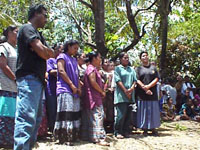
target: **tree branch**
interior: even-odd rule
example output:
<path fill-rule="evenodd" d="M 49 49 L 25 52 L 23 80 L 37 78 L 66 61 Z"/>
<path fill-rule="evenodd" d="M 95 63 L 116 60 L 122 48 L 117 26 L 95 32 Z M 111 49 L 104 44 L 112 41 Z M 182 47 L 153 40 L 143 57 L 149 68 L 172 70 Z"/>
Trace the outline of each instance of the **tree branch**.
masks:
<path fill-rule="evenodd" d="M 93 49 L 97 49 L 96 45 L 95 45 L 91 43 L 86 42 L 85 44 L 93 48 Z"/>
<path fill-rule="evenodd" d="M 73 14 L 71 10 L 68 5 L 66 6 L 73 19 L 78 27 L 88 36 L 88 34 L 81 26 L 78 22 L 78 21 L 74 15 Z"/>
<path fill-rule="evenodd" d="M 139 38 L 139 33 L 135 19 L 135 18 L 132 13 L 131 5 L 130 0 L 126 0 L 126 3 L 127 15 L 129 22 L 130 26 L 132 29 L 134 33 L 136 39 Z"/>
<path fill-rule="evenodd" d="M 121 52 L 126 52 L 135 46 L 139 41 L 139 39 L 134 39 L 130 45 L 129 45 L 121 51 L 115 55 L 115 56 L 110 59 L 113 61 L 115 61 L 119 56 Z"/>
<path fill-rule="evenodd" d="M 123 29 L 127 26 L 129 22 L 126 22 L 115 34 L 117 35 L 121 33 Z"/>
<path fill-rule="evenodd" d="M 135 18 L 139 12 L 151 9 L 157 2 L 159 0 L 155 0 L 148 8 L 142 9 L 137 10 L 135 14 L 134 15 Z"/>
<path fill-rule="evenodd" d="M 148 23 L 145 23 L 142 28 L 142 35 L 141 33 L 140 38 L 142 38 L 146 33 L 145 28 L 147 24 L 148 26 Z"/>
<path fill-rule="evenodd" d="M 92 5 L 88 3 L 83 0 L 79 0 L 79 2 L 80 2 L 86 6 L 93 10 L 93 9 Z"/>

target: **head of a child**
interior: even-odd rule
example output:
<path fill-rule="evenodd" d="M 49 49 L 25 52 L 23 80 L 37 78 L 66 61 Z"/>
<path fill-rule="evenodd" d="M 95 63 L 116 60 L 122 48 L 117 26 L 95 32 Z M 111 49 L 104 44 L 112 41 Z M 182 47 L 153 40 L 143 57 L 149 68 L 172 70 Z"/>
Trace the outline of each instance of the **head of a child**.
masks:
<path fill-rule="evenodd" d="M 199 101 L 196 99 L 194 99 L 193 102 L 194 106 L 198 106 L 199 105 Z"/>
<path fill-rule="evenodd" d="M 185 90 L 185 95 L 188 96 L 189 96 L 190 92 L 190 90 L 188 89 Z"/>
<path fill-rule="evenodd" d="M 172 105 L 173 103 L 173 99 L 170 97 L 168 97 L 167 100 L 167 104 Z"/>
<path fill-rule="evenodd" d="M 192 106 L 193 104 L 193 103 L 192 99 L 188 98 L 190 99 L 187 99 L 187 104 L 188 106 Z"/>

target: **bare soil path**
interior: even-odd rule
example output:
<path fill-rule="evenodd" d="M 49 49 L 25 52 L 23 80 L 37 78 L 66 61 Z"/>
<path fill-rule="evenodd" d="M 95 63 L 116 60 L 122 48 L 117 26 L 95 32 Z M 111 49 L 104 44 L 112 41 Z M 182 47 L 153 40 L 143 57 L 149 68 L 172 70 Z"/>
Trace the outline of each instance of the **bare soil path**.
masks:
<path fill-rule="evenodd" d="M 73 146 L 60 145 L 55 142 L 49 141 L 51 140 L 39 141 L 38 143 L 38 147 L 33 149 L 36 150 L 200 150 L 200 123 L 192 121 L 177 121 L 179 122 L 163 123 L 159 129 L 159 135 L 158 137 L 150 136 L 145 137 L 140 130 L 136 131 L 133 131 L 133 133 L 130 138 L 117 140 L 111 135 L 108 136 L 108 140 L 110 141 L 110 147 L 101 146 L 86 142 L 80 141 L 82 142 L 77 143 Z M 1 150 L 6 150 L 4 149 L 0 149 Z"/>

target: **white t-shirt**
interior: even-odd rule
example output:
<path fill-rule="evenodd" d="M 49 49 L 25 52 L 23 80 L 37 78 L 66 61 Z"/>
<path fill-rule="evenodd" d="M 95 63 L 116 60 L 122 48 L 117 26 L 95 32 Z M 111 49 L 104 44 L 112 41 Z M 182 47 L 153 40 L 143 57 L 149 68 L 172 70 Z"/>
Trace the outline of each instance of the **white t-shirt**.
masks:
<path fill-rule="evenodd" d="M 168 84 L 164 85 L 161 89 L 161 91 L 165 91 L 167 93 L 164 95 L 163 96 L 164 103 L 167 103 L 167 99 L 169 95 L 173 100 L 173 105 L 176 105 L 176 99 L 177 95 L 176 88 L 175 88 Z"/>
<path fill-rule="evenodd" d="M 1 44 L 0 45 L 0 57 L 3 54 L 6 58 L 7 59 L 7 63 L 10 68 L 13 72 L 14 74 L 16 71 L 16 66 L 17 56 L 17 52 L 15 48 L 11 46 L 8 42 L 6 42 Z M 13 92 L 17 92 L 17 90 L 16 83 L 12 80 L 7 77 L 1 69 L 0 70 L 0 90 L 8 91 Z"/>
<path fill-rule="evenodd" d="M 181 91 L 182 94 L 185 95 L 185 90 L 188 88 L 196 88 L 194 84 L 190 82 L 186 82 L 188 83 L 183 83 Z M 191 92 L 189 94 L 192 99 L 194 99 L 194 96 L 193 91 L 189 91 Z"/>

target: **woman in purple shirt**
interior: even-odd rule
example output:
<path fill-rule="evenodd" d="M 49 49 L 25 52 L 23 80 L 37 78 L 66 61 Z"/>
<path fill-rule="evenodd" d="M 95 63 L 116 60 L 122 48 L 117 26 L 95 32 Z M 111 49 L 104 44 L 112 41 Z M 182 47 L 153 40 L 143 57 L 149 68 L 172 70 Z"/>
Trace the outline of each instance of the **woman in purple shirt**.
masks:
<path fill-rule="evenodd" d="M 57 80 L 57 90 L 56 88 L 57 96 L 57 112 L 56 121 L 54 129 L 54 133 L 55 137 L 58 137 L 59 141 L 59 143 L 63 144 L 63 143 L 71 146 L 76 139 L 77 139 L 79 135 L 80 119 L 80 101 L 79 96 L 81 92 L 79 84 L 78 69 L 77 61 L 75 57 L 79 47 L 79 43 L 78 42 L 74 40 L 69 40 L 71 41 L 67 41 L 64 45 L 64 53 L 61 53 L 57 58 L 57 65 L 58 69 Z"/>
<path fill-rule="evenodd" d="M 56 120 L 57 106 L 56 88 L 57 76 L 57 64 L 56 59 L 58 55 L 62 52 L 63 48 L 64 47 L 60 44 L 55 44 L 53 48 L 55 52 L 55 58 L 51 58 L 47 60 L 47 78 L 46 76 L 47 82 L 47 86 L 45 92 L 47 108 L 47 112 L 48 126 L 50 132 L 53 132 L 55 121 Z"/>
<path fill-rule="evenodd" d="M 104 146 L 110 146 L 108 145 L 110 144 L 105 141 L 106 136 L 105 131 L 103 126 L 104 110 L 103 112 L 102 98 L 105 97 L 105 93 L 103 90 L 103 85 L 102 81 L 101 76 L 97 68 L 100 68 L 101 64 L 101 57 L 100 53 L 94 51 L 89 53 L 88 58 L 89 56 L 90 65 L 87 67 L 84 78 L 84 89 L 85 97 L 83 100 L 83 108 L 85 112 L 86 110 L 86 115 L 83 119 L 88 120 L 88 124 L 89 126 L 88 131 L 84 131 L 88 133 L 89 133 L 88 138 L 90 141 Z"/>

